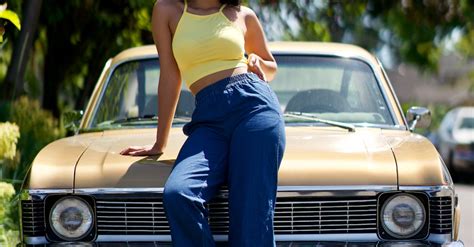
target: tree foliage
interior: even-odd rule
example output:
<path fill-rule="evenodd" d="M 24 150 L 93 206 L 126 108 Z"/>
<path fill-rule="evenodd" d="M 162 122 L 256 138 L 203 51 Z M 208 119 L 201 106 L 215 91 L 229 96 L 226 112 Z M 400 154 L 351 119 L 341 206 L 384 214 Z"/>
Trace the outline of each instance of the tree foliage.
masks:
<path fill-rule="evenodd" d="M 18 182 L 24 178 L 29 167 L 37 153 L 45 146 L 49 143 L 63 136 L 65 131 L 59 127 L 58 121 L 54 118 L 50 112 L 43 110 L 37 100 L 32 100 L 24 96 L 18 99 L 9 106 L 5 107 L 7 110 L 2 109 L 3 117 L 2 115 L 0 121 L 4 121 L 8 119 L 19 127 L 19 139 L 17 144 L 17 148 L 19 151 L 19 159 L 13 161 L 14 163 L 4 167 L 3 174 L 5 178 L 11 179 L 19 186 Z"/>
<path fill-rule="evenodd" d="M 438 62 L 445 45 L 444 40 L 450 36 L 454 30 L 462 30 L 463 38 L 473 35 L 474 7 L 468 0 L 427 0 L 423 1 L 409 0 L 350 0 L 346 1 L 332 0 L 319 1 L 307 0 L 262 1 L 255 1 L 249 1 L 250 6 L 257 10 L 267 27 L 277 24 L 281 26 L 282 37 L 291 40 L 330 41 L 356 44 L 372 51 L 379 51 L 383 48 L 388 49 L 394 62 L 408 62 L 433 72 L 437 70 Z M 466 46 L 472 47 L 472 39 L 466 42 Z"/>
<path fill-rule="evenodd" d="M 5 30 L 5 25 L 8 23 L 4 21 L 7 21 L 11 23 L 20 31 L 21 27 L 20 21 L 18 15 L 13 11 L 5 9 L 7 8 L 7 4 L 5 2 L 4 4 L 0 4 L 0 43 L 4 42 L 3 41 L 3 37 Z"/>
<path fill-rule="evenodd" d="M 391 61 L 395 64 L 402 62 L 414 64 L 421 68 L 436 73 L 439 58 L 443 52 L 447 40 L 451 40 L 453 33 L 458 33 L 460 37 L 458 43 L 455 47 L 459 53 L 467 58 L 474 58 L 474 50 L 471 45 L 474 41 L 474 7 L 469 0 L 343 0 L 243 0 L 244 4 L 249 5 L 258 15 L 269 39 L 328 41 L 354 43 L 379 54 L 383 54 L 382 59 Z M 60 112 L 70 108 L 83 109 L 106 60 L 125 48 L 152 43 L 150 28 L 150 17 L 154 0 L 116 0 L 112 1 L 100 0 L 48 0 L 43 6 L 31 63 L 27 75 L 27 91 L 29 95 L 41 96 L 42 107 L 52 111 L 57 118 Z M 12 4 L 15 11 L 19 12 L 23 0 L 17 0 Z"/>
<path fill-rule="evenodd" d="M 150 12 L 153 5 L 153 1 L 127 0 L 101 1 L 83 0 L 49 0 L 45 6 L 42 15 L 41 26 L 46 31 L 44 69 L 44 89 L 43 106 L 47 109 L 52 110 L 55 116 L 59 116 L 58 104 L 69 104 L 79 108 L 83 107 L 107 59 L 115 55 L 120 51 L 126 48 L 152 42 L 150 31 Z M 69 92 L 65 95 L 61 92 Z"/>

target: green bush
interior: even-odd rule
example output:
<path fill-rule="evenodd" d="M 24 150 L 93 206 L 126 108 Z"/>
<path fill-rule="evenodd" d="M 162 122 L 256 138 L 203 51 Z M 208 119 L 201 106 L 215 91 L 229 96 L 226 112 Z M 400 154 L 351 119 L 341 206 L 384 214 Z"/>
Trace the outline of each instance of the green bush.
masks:
<path fill-rule="evenodd" d="M 1 110 L 0 116 L 5 118 L 19 126 L 20 132 L 20 137 L 17 146 L 19 154 L 19 160 L 8 169 L 4 170 L 4 177 L 5 177 L 14 181 L 16 186 L 22 181 L 27 172 L 31 163 L 36 155 L 44 146 L 53 141 L 64 136 L 65 130 L 59 126 L 58 121 L 50 112 L 41 109 L 39 102 L 23 96 L 9 105 L 4 105 Z"/>
<path fill-rule="evenodd" d="M 18 200 L 12 200 L 15 193 L 15 187 L 19 189 L 20 184 L 27 172 L 31 163 L 38 152 L 47 144 L 65 135 L 64 131 L 50 112 L 41 109 L 39 102 L 35 100 L 31 100 L 26 97 L 22 97 L 11 103 L 6 103 L 0 104 L 0 121 L 9 121 L 15 124 L 0 124 L 0 160 L 2 164 L 3 178 L 11 183 L 0 182 L 0 246 L 15 246 L 19 239 L 19 235 Z M 15 152 L 15 143 L 18 150 L 19 151 Z"/>
<path fill-rule="evenodd" d="M 17 204 L 12 202 L 12 199 L 15 194 L 15 191 L 12 184 L 0 182 L 0 246 L 6 246 L 4 247 L 15 246 L 19 241 L 19 236 L 18 225 L 16 221 L 16 216 L 18 211 Z"/>
<path fill-rule="evenodd" d="M 0 160 L 12 160 L 15 158 L 16 154 L 16 146 L 20 135 L 18 127 L 16 124 L 12 124 L 8 122 L 4 123 L 0 123 Z"/>

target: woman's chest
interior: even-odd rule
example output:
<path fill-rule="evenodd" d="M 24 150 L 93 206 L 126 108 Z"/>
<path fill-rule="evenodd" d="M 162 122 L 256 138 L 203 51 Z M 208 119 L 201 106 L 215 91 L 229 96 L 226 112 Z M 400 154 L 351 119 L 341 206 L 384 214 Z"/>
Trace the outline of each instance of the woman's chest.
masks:
<path fill-rule="evenodd" d="M 173 36 L 182 29 L 183 24 L 181 23 L 185 22 L 185 26 L 203 29 L 205 31 L 227 30 L 228 32 L 230 26 L 237 29 L 241 33 L 245 35 L 247 29 L 245 23 L 244 17 L 240 12 L 233 9 L 225 9 L 220 13 L 216 13 L 208 15 L 199 15 L 191 13 L 189 11 L 185 13 L 184 10 L 180 10 L 178 9 L 171 17 L 169 21 L 169 28 Z M 212 19 L 215 20 L 218 15 L 218 21 L 208 21 Z M 201 30 L 193 30 L 196 32 L 203 31 Z M 226 26 L 226 28 L 222 27 Z"/>

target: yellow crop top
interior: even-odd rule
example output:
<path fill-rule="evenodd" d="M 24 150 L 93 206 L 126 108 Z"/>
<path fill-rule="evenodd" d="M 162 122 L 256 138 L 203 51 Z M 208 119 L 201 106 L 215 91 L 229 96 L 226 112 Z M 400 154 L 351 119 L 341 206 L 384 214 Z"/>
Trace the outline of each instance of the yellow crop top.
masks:
<path fill-rule="evenodd" d="M 244 35 L 242 30 L 228 19 L 223 13 L 224 5 L 215 13 L 207 15 L 198 15 L 187 12 L 187 1 L 185 0 L 185 5 L 183 13 L 178 23 L 172 42 L 172 50 L 183 79 L 188 87 L 198 80 L 208 75 L 224 70 L 234 68 L 247 66 L 247 60 L 245 56 L 244 41 Z"/>

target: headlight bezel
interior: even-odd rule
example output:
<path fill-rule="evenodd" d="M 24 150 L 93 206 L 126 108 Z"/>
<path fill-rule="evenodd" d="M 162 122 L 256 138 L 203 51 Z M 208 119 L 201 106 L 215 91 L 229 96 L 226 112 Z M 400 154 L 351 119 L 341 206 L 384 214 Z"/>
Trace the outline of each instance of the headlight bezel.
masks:
<path fill-rule="evenodd" d="M 378 213 L 377 222 L 377 233 L 380 239 L 387 240 L 425 240 L 429 235 L 429 222 L 430 218 L 429 203 L 429 198 L 427 194 L 422 192 L 414 192 L 399 191 L 395 192 L 390 192 L 382 193 L 378 198 L 378 204 L 377 215 Z M 417 232 L 411 235 L 405 236 L 400 236 L 396 235 L 385 228 L 383 221 L 383 209 L 388 200 L 401 195 L 407 195 L 416 198 L 421 204 L 425 214 L 424 222 L 420 228 Z"/>
<path fill-rule="evenodd" d="M 45 217 L 48 217 L 45 219 L 46 227 L 46 238 L 51 242 L 77 241 L 91 242 L 95 240 L 97 236 L 97 231 L 95 203 L 94 199 L 92 197 L 83 195 L 73 195 L 69 194 L 67 195 L 50 195 L 45 198 Z M 88 206 L 91 211 L 92 217 L 92 224 L 90 228 L 83 236 L 76 238 L 69 238 L 62 236 L 54 230 L 51 221 L 51 216 L 54 205 L 60 201 L 68 198 L 72 198 L 77 199 L 83 202 Z"/>

